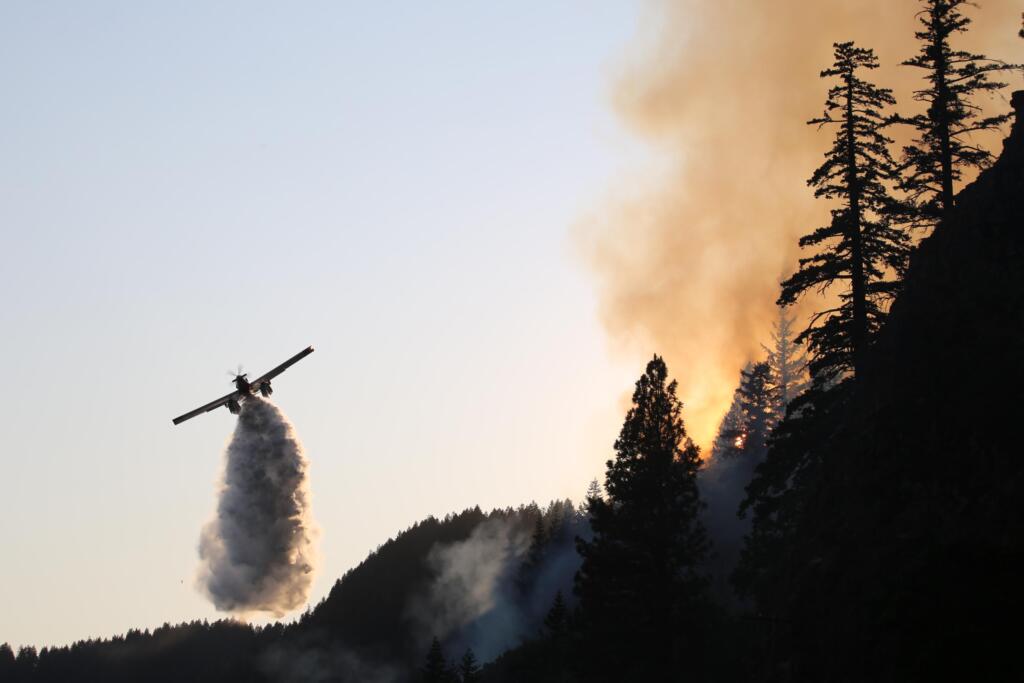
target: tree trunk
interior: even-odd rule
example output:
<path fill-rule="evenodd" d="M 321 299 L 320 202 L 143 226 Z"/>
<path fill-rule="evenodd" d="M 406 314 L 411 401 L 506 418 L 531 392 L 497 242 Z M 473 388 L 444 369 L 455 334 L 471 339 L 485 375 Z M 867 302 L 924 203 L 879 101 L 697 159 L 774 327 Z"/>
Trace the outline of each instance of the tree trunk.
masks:
<path fill-rule="evenodd" d="M 939 17 L 933 15 L 932 30 L 934 36 L 933 49 L 935 53 L 936 99 L 933 105 L 935 109 L 935 117 L 934 124 L 937 130 L 940 146 L 941 184 L 941 212 L 943 220 L 954 207 L 953 168 L 949 114 L 949 90 L 947 82 L 947 74 L 948 66 L 945 59 L 945 39 L 941 37 Z"/>
<path fill-rule="evenodd" d="M 851 245 L 850 268 L 853 317 L 851 334 L 854 372 L 855 378 L 861 374 L 863 358 L 867 335 L 866 292 L 861 234 L 861 221 L 860 190 L 857 170 L 856 139 L 854 124 L 854 105 L 853 76 L 852 71 L 847 77 L 846 108 L 847 160 L 847 186 L 850 206 L 847 224 L 848 236 Z"/>

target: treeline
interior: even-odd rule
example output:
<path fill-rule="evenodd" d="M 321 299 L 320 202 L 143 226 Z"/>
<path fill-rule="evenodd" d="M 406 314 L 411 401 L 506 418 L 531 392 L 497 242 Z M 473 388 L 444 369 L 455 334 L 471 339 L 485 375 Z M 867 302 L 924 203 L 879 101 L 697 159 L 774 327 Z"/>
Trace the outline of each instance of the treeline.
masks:
<path fill-rule="evenodd" d="M 585 511 L 566 499 L 542 506 L 531 504 L 485 512 L 475 507 L 456 514 L 422 520 L 381 545 L 356 567 L 337 580 L 327 597 L 292 623 L 256 627 L 229 619 L 212 622 L 201 621 L 128 632 L 121 636 L 80 641 L 69 646 L 35 648 L 27 645 L 15 652 L 7 645 L 0 645 L 0 681 L 18 683 L 72 681 L 308 681 L 415 680 L 433 636 L 443 639 L 447 649 L 458 649 L 459 661 L 443 660 L 444 671 L 479 668 L 474 650 L 481 649 L 493 622 L 515 622 L 506 647 L 513 647 L 538 631 L 556 597 L 563 594 L 571 603 L 572 579 L 579 564 L 574 539 L 589 535 Z M 499 563 L 499 579 L 480 596 L 480 610 L 459 595 L 468 608 L 452 620 L 425 621 L 411 607 L 429 597 L 435 586 L 444 582 L 443 570 L 432 558 L 451 548 L 487 554 L 496 546 L 476 542 L 476 533 L 485 528 L 497 529 L 501 538 L 508 540 L 509 555 Z"/>

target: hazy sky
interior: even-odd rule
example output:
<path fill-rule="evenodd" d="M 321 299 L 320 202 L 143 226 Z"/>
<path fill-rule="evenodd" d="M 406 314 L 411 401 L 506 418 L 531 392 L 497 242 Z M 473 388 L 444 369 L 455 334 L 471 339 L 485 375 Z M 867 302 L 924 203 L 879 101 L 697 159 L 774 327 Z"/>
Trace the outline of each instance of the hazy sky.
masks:
<path fill-rule="evenodd" d="M 170 418 L 229 391 L 228 367 L 261 372 L 311 343 L 318 351 L 275 382 L 275 399 L 296 426 L 310 457 L 314 513 L 322 528 L 323 564 L 312 599 L 322 598 L 336 578 L 392 535 L 429 514 L 580 495 L 602 468 L 622 418 L 621 399 L 643 367 L 642 355 L 610 357 L 590 281 L 569 235 L 635 150 L 608 105 L 610 82 L 638 23 L 635 2 L 532 1 L 505 3 L 8 2 L 0 6 L 0 231 L 0 356 L 4 364 L 0 412 L 0 642 L 51 644 L 217 614 L 193 588 L 200 528 L 212 513 L 223 448 L 235 420 L 225 409 L 172 428 Z"/>

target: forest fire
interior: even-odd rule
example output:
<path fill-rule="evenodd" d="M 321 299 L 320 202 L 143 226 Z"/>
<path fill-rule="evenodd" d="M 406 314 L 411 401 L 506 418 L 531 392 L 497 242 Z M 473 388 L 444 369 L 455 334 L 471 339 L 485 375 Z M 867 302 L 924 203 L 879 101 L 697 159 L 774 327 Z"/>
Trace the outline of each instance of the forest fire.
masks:
<path fill-rule="evenodd" d="M 821 112 L 818 70 L 831 61 L 832 42 L 854 40 L 874 47 L 884 65 L 879 77 L 895 91 L 901 112 L 922 109 L 909 95 L 919 84 L 918 70 L 898 65 L 915 52 L 910 38 L 917 27 L 912 4 L 878 0 L 850 3 L 785 0 L 770 3 L 686 2 L 657 2 L 634 55 L 618 82 L 613 98 L 625 124 L 648 139 L 653 149 L 670 160 L 669 171 L 632 196 L 615 195 L 578 230 L 579 246 L 596 275 L 604 324 L 612 339 L 628 350 L 659 349 L 671 365 L 687 369 L 679 375 L 680 393 L 687 405 L 687 426 L 697 443 L 708 445 L 729 403 L 737 370 L 758 356 L 774 315 L 779 282 L 792 271 L 799 253 L 796 236 L 828 219 L 828 211 L 802 182 L 817 164 L 828 140 L 804 122 Z M 1007 28 L 1020 25 L 1020 9 L 1012 3 L 990 2 L 972 16 L 971 31 L 959 40 L 965 48 L 1004 57 L 1019 54 L 1019 38 Z M 1003 98 L 980 98 L 977 104 L 986 110 L 1005 111 Z M 999 135 L 979 134 L 979 144 L 998 146 Z"/>

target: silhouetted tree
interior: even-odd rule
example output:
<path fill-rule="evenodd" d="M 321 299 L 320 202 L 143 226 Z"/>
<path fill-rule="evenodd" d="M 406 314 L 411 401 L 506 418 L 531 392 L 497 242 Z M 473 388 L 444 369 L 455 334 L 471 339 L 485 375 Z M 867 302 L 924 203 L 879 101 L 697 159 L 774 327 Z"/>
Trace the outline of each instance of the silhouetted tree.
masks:
<path fill-rule="evenodd" d="M 548 541 L 548 536 L 545 526 L 545 515 L 538 509 L 535 518 L 534 526 L 529 546 L 517 573 L 515 581 L 520 593 L 526 593 L 534 573 L 542 563 L 546 545 Z"/>
<path fill-rule="evenodd" d="M 956 34 L 966 32 L 971 21 L 960 9 L 975 4 L 969 0 L 921 0 L 922 8 L 918 16 L 922 29 L 914 33 L 921 46 L 918 54 L 902 64 L 924 70 L 928 87 L 914 92 L 914 99 L 926 105 L 926 112 L 907 118 L 900 117 L 895 120 L 911 125 L 917 134 L 912 143 L 903 148 L 902 177 L 900 186 L 907 194 L 909 201 L 907 208 L 911 224 L 918 227 L 931 227 L 954 206 L 956 187 L 965 169 L 985 167 L 991 159 L 990 153 L 978 144 L 973 134 L 997 129 L 1009 119 L 1009 114 L 983 116 L 980 107 L 972 100 L 976 94 L 996 92 L 1007 84 L 992 80 L 989 76 L 1021 67 L 953 48 L 950 39 Z"/>
<path fill-rule="evenodd" d="M 21 646 L 15 659 L 13 680 L 17 682 L 34 680 L 33 679 L 39 659 L 36 648 L 32 646 Z"/>
<path fill-rule="evenodd" d="M 460 683 L 476 683 L 481 680 L 481 669 L 471 648 L 467 649 L 462 658 L 458 666 L 458 675 Z"/>
<path fill-rule="evenodd" d="M 536 519 L 531 537 L 531 541 L 527 553 L 526 561 L 528 564 L 537 565 L 542 561 L 544 548 L 548 540 L 548 535 L 545 526 L 544 514 L 538 514 Z"/>
<path fill-rule="evenodd" d="M 743 423 L 743 443 L 741 448 L 742 454 L 755 455 L 758 460 L 763 457 L 770 432 L 775 423 L 775 415 L 774 410 L 777 403 L 772 387 L 771 368 L 767 362 L 757 362 L 742 372 L 741 384 L 738 390 Z"/>
<path fill-rule="evenodd" d="M 556 593 L 554 601 L 544 620 L 544 625 L 547 630 L 548 634 L 555 636 L 564 632 L 567 627 L 568 611 L 561 590 Z"/>
<path fill-rule="evenodd" d="M 16 659 L 13 651 L 9 644 L 5 643 L 0 644 L 0 681 L 6 681 L 13 680 L 14 676 Z"/>
<path fill-rule="evenodd" d="M 729 408 L 719 425 L 712 448 L 712 460 L 720 458 L 732 458 L 741 454 L 745 439 L 742 399 L 739 385 L 733 392 L 733 398 Z M 748 370 L 751 364 L 747 364 L 741 372 L 741 382 L 742 380 L 742 372 Z"/>
<path fill-rule="evenodd" d="M 448 683 L 450 679 L 450 671 L 439 639 L 435 636 L 427 653 L 424 665 L 421 670 L 421 680 L 425 683 Z"/>
<path fill-rule="evenodd" d="M 778 317 L 774 323 L 771 335 L 771 347 L 762 345 L 767 355 L 767 361 L 771 369 L 771 382 L 773 395 L 776 402 L 773 408 L 775 419 L 779 421 L 785 414 L 785 409 L 793 399 L 807 388 L 807 359 L 800 346 L 794 342 L 795 333 L 793 329 L 794 318 L 786 314 L 786 308 L 780 306 Z"/>
<path fill-rule="evenodd" d="M 808 496 L 820 483 L 820 465 L 827 454 L 821 445 L 826 442 L 849 392 L 851 383 L 845 382 L 829 390 L 816 383 L 794 400 L 790 411 L 773 431 L 765 459 L 756 469 L 740 507 L 741 514 L 751 513 L 751 525 L 732 581 L 742 596 L 754 598 L 760 611 L 772 618 L 787 612 L 786 598 L 793 589 L 791 585 L 792 572 L 787 560 L 793 545 L 793 535 L 803 517 Z"/>
<path fill-rule="evenodd" d="M 747 363 L 741 373 L 740 382 L 735 391 L 732 404 L 720 424 L 714 444 L 713 457 L 736 458 L 743 456 L 753 456 L 751 470 L 764 455 L 768 435 L 777 421 L 777 401 L 771 367 L 767 362 Z"/>
<path fill-rule="evenodd" d="M 879 67 L 873 51 L 847 42 L 834 44 L 834 64 L 820 73 L 823 78 L 838 78 L 838 84 L 829 89 L 824 115 L 808 122 L 815 126 L 837 125 L 836 137 L 822 164 L 807 182 L 815 188 L 815 196 L 839 202 L 828 224 L 799 239 L 801 248 L 818 247 L 818 254 L 800 259 L 798 271 L 782 283 L 779 305 L 790 305 L 810 290 L 822 291 L 841 283 L 838 305 L 814 314 L 809 325 L 796 339 L 797 344 L 807 340 L 812 374 L 827 377 L 858 371 L 870 337 L 880 326 L 887 301 L 896 293 L 897 281 L 893 274 L 902 272 L 908 252 L 907 235 L 892 226 L 888 216 L 894 204 L 885 182 L 893 178 L 894 166 L 883 129 L 886 124 L 883 108 L 896 102 L 890 90 L 877 87 L 859 76 L 861 71 Z"/>
<path fill-rule="evenodd" d="M 585 655 L 581 662 L 591 680 L 644 680 L 693 667 L 700 656 L 701 610 L 706 599 L 707 581 L 697 570 L 708 550 L 708 540 L 698 517 L 701 506 L 695 477 L 701 462 L 699 450 L 686 436 L 675 381 L 668 380 L 665 362 L 655 355 L 636 384 L 633 401 L 615 445 L 616 458 L 607 462 L 605 486 L 608 499 L 590 498 L 590 515 L 593 539 L 576 541 L 583 563 L 575 578 Z"/>

